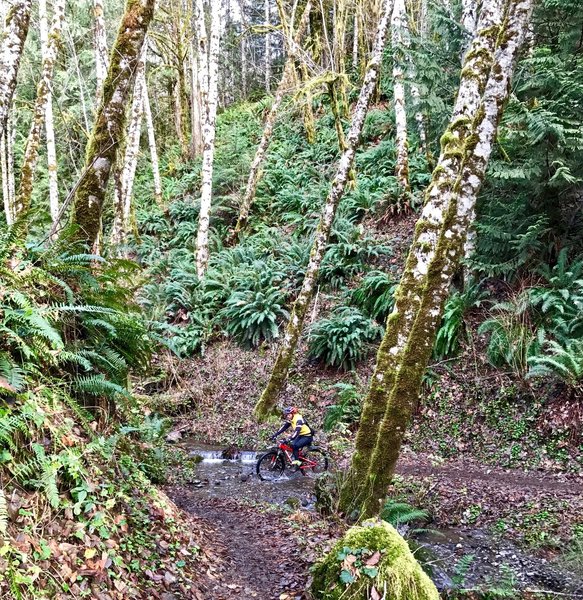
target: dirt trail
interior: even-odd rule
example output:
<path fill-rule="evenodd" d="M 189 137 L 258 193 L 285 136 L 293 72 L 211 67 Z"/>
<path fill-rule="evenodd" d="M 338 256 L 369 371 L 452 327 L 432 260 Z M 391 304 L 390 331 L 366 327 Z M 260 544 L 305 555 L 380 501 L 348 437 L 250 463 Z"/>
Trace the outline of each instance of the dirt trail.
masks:
<path fill-rule="evenodd" d="M 227 600 L 242 599 L 273 600 L 304 600 L 309 577 L 307 561 L 302 546 L 290 530 L 290 524 L 285 522 L 282 513 L 258 507 L 252 507 L 227 498 L 203 498 L 187 488 L 176 486 L 166 490 L 178 506 L 195 517 L 205 530 L 204 547 L 211 549 L 213 554 L 207 554 L 206 559 L 208 567 L 201 586 L 205 594 L 204 600 Z"/>

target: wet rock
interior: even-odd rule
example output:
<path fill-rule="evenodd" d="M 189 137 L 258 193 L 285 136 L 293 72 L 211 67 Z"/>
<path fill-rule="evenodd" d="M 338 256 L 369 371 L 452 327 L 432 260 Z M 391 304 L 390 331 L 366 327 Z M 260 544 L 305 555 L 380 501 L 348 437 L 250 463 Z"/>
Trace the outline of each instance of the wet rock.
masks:
<path fill-rule="evenodd" d="M 240 476 L 240 478 L 241 482 L 245 482 L 249 480 L 250 474 L 248 473 L 242 473 Z"/>
<path fill-rule="evenodd" d="M 171 443 L 175 443 L 179 441 L 182 437 L 182 433 L 178 430 L 174 430 L 174 431 L 169 432 L 166 437 L 166 441 Z"/>

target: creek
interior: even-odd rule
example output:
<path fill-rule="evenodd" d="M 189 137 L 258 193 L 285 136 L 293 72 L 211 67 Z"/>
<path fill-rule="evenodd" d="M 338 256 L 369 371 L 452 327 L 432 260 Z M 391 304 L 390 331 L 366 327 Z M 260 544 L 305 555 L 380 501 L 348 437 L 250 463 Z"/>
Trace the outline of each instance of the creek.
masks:
<path fill-rule="evenodd" d="M 416 556 L 441 591 L 466 590 L 494 590 L 500 595 L 511 597 L 512 590 L 543 591 L 550 596 L 557 593 L 570 598 L 583 598 L 583 582 L 573 575 L 563 570 L 549 558 L 530 552 L 499 536 L 482 529 L 458 528 L 445 529 L 433 528 L 430 523 L 425 529 L 417 530 L 407 525 L 399 526 L 400 531 L 408 540 Z M 193 456 L 199 456 L 202 460 L 197 466 L 197 476 L 190 483 L 193 495 L 203 498 L 231 499 L 253 503 L 267 503 L 289 509 L 315 510 L 314 479 L 286 471 L 277 481 L 261 481 L 254 472 L 258 453 L 251 451 L 236 451 L 231 459 L 224 459 L 223 449 L 200 445 L 188 440 L 180 443 Z"/>

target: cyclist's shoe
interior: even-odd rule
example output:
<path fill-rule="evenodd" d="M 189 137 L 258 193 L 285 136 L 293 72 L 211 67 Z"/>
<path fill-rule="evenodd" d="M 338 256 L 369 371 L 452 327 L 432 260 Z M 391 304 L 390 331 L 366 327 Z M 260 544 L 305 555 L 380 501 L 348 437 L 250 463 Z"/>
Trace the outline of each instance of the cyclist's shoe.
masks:
<path fill-rule="evenodd" d="M 299 470 L 300 467 L 302 463 L 298 460 L 293 460 L 291 463 L 291 465 L 295 471 Z"/>

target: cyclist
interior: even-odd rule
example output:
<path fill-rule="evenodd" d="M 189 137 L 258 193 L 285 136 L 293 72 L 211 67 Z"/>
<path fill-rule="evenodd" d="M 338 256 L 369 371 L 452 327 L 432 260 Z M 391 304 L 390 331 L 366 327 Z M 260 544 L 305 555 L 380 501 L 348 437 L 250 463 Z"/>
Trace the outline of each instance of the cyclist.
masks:
<path fill-rule="evenodd" d="M 293 431 L 291 438 L 287 441 L 293 450 L 293 458 L 292 465 L 298 467 L 302 464 L 299 458 L 299 452 L 301 448 L 311 445 L 313 440 L 313 431 L 296 407 L 292 406 L 283 409 L 283 415 L 285 422 L 282 426 L 270 439 L 274 440 L 282 433 L 291 427 Z"/>

